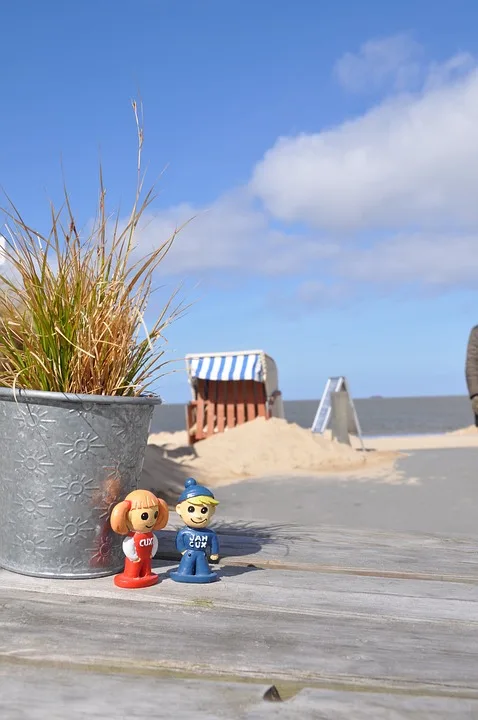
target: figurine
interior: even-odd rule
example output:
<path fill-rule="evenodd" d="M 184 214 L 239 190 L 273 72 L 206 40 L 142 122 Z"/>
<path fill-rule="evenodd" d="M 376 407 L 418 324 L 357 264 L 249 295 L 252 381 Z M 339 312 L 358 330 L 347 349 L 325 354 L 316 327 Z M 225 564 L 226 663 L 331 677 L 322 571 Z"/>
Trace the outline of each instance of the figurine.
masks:
<path fill-rule="evenodd" d="M 219 559 L 219 545 L 216 533 L 206 527 L 213 517 L 218 502 L 211 491 L 207 488 L 198 484 L 194 478 L 188 478 L 185 483 L 185 488 L 179 498 L 176 511 L 186 525 L 178 531 L 176 538 L 176 548 L 182 555 L 178 570 L 170 572 L 170 577 L 177 582 L 196 583 L 208 583 L 217 580 L 217 574 L 211 571 L 208 562 L 208 553 L 211 561 L 216 563 Z"/>
<path fill-rule="evenodd" d="M 140 489 L 129 493 L 124 500 L 115 506 L 111 512 L 110 523 L 113 531 L 121 535 L 127 535 L 123 542 L 123 551 L 126 557 L 125 561 L 124 572 L 114 577 L 114 582 L 118 587 L 127 588 L 142 588 L 154 585 L 159 581 L 159 576 L 151 570 L 151 561 L 157 551 L 158 541 L 153 531 L 163 529 L 169 520 L 169 511 L 166 502 L 149 491 Z"/>

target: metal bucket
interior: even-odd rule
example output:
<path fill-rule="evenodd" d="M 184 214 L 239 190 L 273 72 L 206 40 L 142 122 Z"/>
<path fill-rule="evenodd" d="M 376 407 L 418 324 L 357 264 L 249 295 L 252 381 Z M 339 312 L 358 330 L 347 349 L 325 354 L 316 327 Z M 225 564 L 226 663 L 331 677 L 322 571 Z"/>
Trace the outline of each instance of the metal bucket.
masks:
<path fill-rule="evenodd" d="M 55 578 L 91 578 L 113 574 L 123 569 L 122 538 L 110 530 L 109 519 L 112 506 L 136 488 L 141 474 L 154 405 L 162 401 L 158 398 L 142 397 L 134 398 L 65 394 L 0 388 L 0 505 L 2 516 L 0 524 L 0 567 L 26 575 Z"/>

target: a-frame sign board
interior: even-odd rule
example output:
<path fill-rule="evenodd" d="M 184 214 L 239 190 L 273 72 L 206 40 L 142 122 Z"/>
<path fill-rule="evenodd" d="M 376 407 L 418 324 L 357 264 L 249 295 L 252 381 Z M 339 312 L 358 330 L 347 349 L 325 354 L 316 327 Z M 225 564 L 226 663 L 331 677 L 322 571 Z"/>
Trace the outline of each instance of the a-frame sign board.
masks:
<path fill-rule="evenodd" d="M 330 421 L 332 411 L 331 398 L 331 394 L 335 392 L 346 392 L 348 397 L 349 405 L 349 416 L 348 429 L 349 433 L 356 435 L 359 439 L 363 450 L 365 449 L 363 442 L 361 429 L 354 403 L 345 377 L 340 376 L 338 377 L 332 377 L 328 378 L 327 382 L 318 407 L 313 423 L 311 428 L 312 432 L 323 434 L 327 428 Z"/>

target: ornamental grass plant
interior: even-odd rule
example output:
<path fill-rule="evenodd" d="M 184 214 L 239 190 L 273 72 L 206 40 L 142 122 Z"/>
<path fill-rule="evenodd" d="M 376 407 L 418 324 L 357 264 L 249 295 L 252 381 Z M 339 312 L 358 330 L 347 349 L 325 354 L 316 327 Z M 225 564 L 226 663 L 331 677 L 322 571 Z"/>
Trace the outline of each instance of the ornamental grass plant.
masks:
<path fill-rule="evenodd" d="M 144 316 L 154 290 L 155 272 L 166 257 L 178 231 L 158 245 L 153 251 L 139 258 L 135 240 L 139 222 L 154 198 L 154 187 L 144 192 L 141 164 L 144 134 L 137 104 L 133 101 L 138 137 L 137 183 L 133 205 L 128 218 L 123 221 L 108 214 L 105 201 L 106 193 L 100 166 L 99 199 L 92 228 L 84 237 L 78 230 L 68 190 L 64 188 L 64 204 L 58 209 L 51 207 L 51 226 L 47 235 L 30 227 L 13 203 L 4 211 L 8 219 L 5 235 L 4 263 L 0 268 L 0 386 L 4 387 L 67 393 L 118 396 L 135 396 L 150 394 L 151 385 L 165 372 L 164 330 L 185 311 L 184 305 L 177 301 L 177 291 L 173 292 L 157 312 L 154 323 L 148 328 Z"/>

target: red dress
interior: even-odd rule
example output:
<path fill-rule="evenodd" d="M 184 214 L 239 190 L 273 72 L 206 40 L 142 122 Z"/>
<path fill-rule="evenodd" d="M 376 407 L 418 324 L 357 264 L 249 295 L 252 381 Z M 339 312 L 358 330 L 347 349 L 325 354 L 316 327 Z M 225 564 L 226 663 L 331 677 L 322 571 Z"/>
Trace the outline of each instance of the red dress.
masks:
<path fill-rule="evenodd" d="M 159 580 L 159 576 L 151 571 L 151 563 L 154 546 L 154 534 L 151 532 L 146 533 L 132 532 L 127 535 L 134 540 L 134 548 L 138 560 L 134 561 L 126 557 L 125 560 L 124 572 L 116 576 L 114 581 L 117 586 L 129 588 L 134 588 L 145 587 L 156 584 Z"/>

